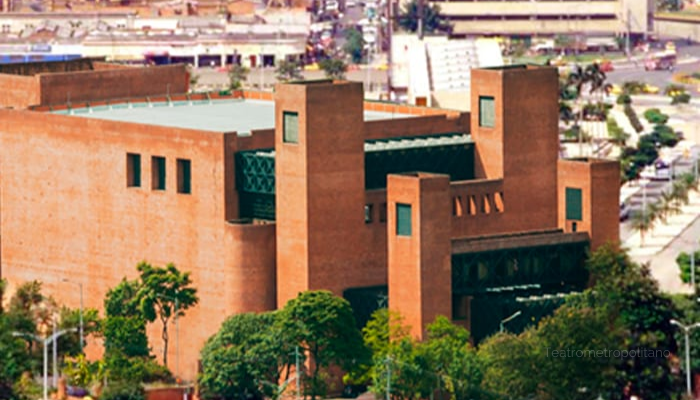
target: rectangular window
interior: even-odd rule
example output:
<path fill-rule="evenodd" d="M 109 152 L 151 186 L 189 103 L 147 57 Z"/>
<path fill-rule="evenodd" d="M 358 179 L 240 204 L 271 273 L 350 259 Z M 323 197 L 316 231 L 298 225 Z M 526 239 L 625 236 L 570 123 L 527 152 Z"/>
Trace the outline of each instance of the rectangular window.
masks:
<path fill-rule="evenodd" d="M 191 161 L 186 159 L 177 159 L 177 173 L 178 189 L 178 193 L 191 194 Z"/>
<path fill-rule="evenodd" d="M 298 132 L 299 128 L 298 123 L 298 113 L 294 112 L 284 111 L 283 114 L 283 141 L 286 143 L 298 143 Z"/>
<path fill-rule="evenodd" d="M 411 236 L 412 232 L 412 224 L 411 205 L 396 203 L 396 234 L 400 236 Z"/>
<path fill-rule="evenodd" d="M 166 190 L 166 161 L 165 157 L 153 156 L 151 165 L 152 171 L 152 190 Z"/>
<path fill-rule="evenodd" d="M 566 220 L 573 220 L 582 221 L 582 190 L 577 188 L 567 188 L 565 193 L 566 213 Z"/>
<path fill-rule="evenodd" d="M 385 203 L 381 203 L 379 211 L 379 222 L 384 223 L 386 223 L 387 219 L 387 204 Z"/>
<path fill-rule="evenodd" d="M 494 97 L 484 96 L 479 96 L 479 126 L 483 127 L 487 127 L 491 128 L 495 126 L 495 104 Z"/>
<path fill-rule="evenodd" d="M 127 153 L 127 187 L 141 187 L 141 158 L 140 154 Z"/>
<path fill-rule="evenodd" d="M 365 215 L 365 223 L 371 223 L 372 221 L 373 205 L 371 204 L 366 204 L 364 209 Z"/>

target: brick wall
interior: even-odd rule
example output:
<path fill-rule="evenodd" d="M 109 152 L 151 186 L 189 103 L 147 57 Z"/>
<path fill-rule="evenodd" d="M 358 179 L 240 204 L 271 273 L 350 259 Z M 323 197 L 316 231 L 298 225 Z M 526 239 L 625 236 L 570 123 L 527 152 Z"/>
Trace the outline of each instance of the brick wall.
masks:
<path fill-rule="evenodd" d="M 24 76 L 5 74 L 0 74 L 0 99 L 0 107 L 9 107 L 19 109 L 25 108 L 30 105 L 39 103 L 39 87 L 38 80 L 32 76 Z"/>
<path fill-rule="evenodd" d="M 178 64 L 165 66 L 138 68 L 101 69 L 94 71 L 82 71 L 78 72 L 43 74 L 39 75 L 41 90 L 41 104 L 64 104 L 68 102 L 77 102 L 151 96 L 165 96 L 168 92 L 172 95 L 186 93 L 189 84 L 185 65 Z"/>
<path fill-rule="evenodd" d="M 45 292 L 70 307 L 79 307 L 79 291 L 59 278 L 84 283 L 85 307 L 102 308 L 105 292 L 123 277 L 135 278 L 137 262 L 145 260 L 157 265 L 173 262 L 183 271 L 191 271 L 194 285 L 199 291 L 200 303 L 180 320 L 180 361 L 182 377 L 194 379 L 199 350 L 206 339 L 218 330 L 223 319 L 233 312 L 248 308 L 265 309 L 270 305 L 270 273 L 263 274 L 273 254 L 273 227 L 244 227 L 237 231 L 225 221 L 224 192 L 224 136 L 216 133 L 23 111 L 0 110 L 0 200 L 2 204 L 0 231 L 2 239 L 2 276 L 14 284 L 35 279 L 45 281 Z M 126 188 L 126 152 L 139 153 L 142 158 L 142 188 Z M 192 195 L 176 193 L 176 158 L 191 159 Z M 151 156 L 166 157 L 166 191 L 151 190 Z M 150 324 L 148 331 L 155 354 L 162 346 L 159 324 Z M 176 357 L 175 335 L 171 335 L 169 358 L 173 371 Z M 239 238 L 247 249 L 228 246 Z M 245 264 L 252 258 L 259 258 L 259 264 Z"/>

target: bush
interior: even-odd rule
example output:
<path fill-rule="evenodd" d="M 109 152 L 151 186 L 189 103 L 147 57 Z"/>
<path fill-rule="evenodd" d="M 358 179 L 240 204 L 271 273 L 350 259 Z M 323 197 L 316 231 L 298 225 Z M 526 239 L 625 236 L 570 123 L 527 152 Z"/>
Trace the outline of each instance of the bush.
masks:
<path fill-rule="evenodd" d="M 583 108 L 583 116 L 584 120 L 593 121 L 606 121 L 608 111 L 610 106 L 600 102 L 597 103 L 587 103 Z"/>
<path fill-rule="evenodd" d="M 622 105 L 630 105 L 632 102 L 631 96 L 627 93 L 623 93 L 619 95 L 616 101 L 617 104 Z"/>
<path fill-rule="evenodd" d="M 683 93 L 677 94 L 672 97 L 671 105 L 682 104 L 687 104 L 690 102 L 691 96 L 687 93 Z"/>
<path fill-rule="evenodd" d="M 636 81 L 628 81 L 623 83 L 622 87 L 623 93 L 632 94 L 642 94 L 644 93 L 646 88 L 646 84 L 644 82 Z"/>
<path fill-rule="evenodd" d="M 647 110 L 643 114 L 646 120 L 653 124 L 666 124 L 669 118 L 669 116 L 660 112 L 660 110 L 656 108 L 652 108 Z"/>
<path fill-rule="evenodd" d="M 668 84 L 670 85 L 667 85 L 664 91 L 664 94 L 669 96 L 673 96 L 677 94 L 684 93 L 686 88 L 682 85 L 672 84 Z"/>
<path fill-rule="evenodd" d="M 107 373 L 110 380 L 114 380 L 122 382 L 128 382 L 136 384 L 158 382 L 172 382 L 172 375 L 166 367 L 159 364 L 153 359 L 149 357 L 129 357 L 119 354 L 111 354 L 106 360 Z"/>
<path fill-rule="evenodd" d="M 105 388 L 99 400 L 145 400 L 145 393 L 143 388 L 138 384 L 130 382 L 124 382 L 118 381 L 110 384 Z"/>
<path fill-rule="evenodd" d="M 632 107 L 628 104 L 626 104 L 624 108 L 624 112 L 625 114 L 628 118 L 632 126 L 635 130 L 637 133 L 641 133 L 644 129 L 636 113 Z"/>

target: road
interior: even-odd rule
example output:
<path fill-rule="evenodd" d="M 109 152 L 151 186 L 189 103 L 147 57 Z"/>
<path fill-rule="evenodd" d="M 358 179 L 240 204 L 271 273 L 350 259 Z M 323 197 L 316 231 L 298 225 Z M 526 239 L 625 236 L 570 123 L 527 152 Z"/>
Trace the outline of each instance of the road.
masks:
<path fill-rule="evenodd" d="M 681 42 L 677 43 L 677 53 L 679 63 L 674 72 L 664 71 L 646 71 L 643 65 L 643 61 L 638 61 L 637 66 L 632 63 L 626 62 L 616 63 L 617 69 L 606 74 L 608 82 L 616 84 L 621 84 L 626 81 L 641 81 L 662 88 L 671 83 L 673 74 L 681 72 L 695 72 L 700 71 L 700 45 L 693 45 L 689 46 Z M 694 62 L 688 63 L 686 61 L 695 59 Z"/>

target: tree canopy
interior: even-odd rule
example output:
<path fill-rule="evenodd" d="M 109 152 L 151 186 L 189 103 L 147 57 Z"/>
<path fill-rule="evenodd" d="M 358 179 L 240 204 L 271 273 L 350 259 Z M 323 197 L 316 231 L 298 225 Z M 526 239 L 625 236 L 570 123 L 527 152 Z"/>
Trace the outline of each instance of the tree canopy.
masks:
<path fill-rule="evenodd" d="M 447 19 L 440 15 L 440 7 L 435 4 L 431 4 L 425 0 L 423 7 L 423 33 L 442 32 L 449 32 L 451 27 Z M 398 23 L 400 27 L 407 31 L 415 33 L 418 29 L 418 22 L 421 18 L 420 17 L 419 0 L 412 0 L 405 4 L 402 11 L 398 17 Z"/>

